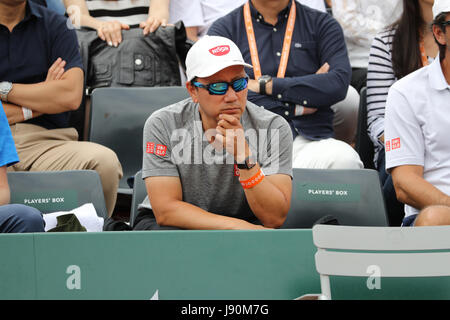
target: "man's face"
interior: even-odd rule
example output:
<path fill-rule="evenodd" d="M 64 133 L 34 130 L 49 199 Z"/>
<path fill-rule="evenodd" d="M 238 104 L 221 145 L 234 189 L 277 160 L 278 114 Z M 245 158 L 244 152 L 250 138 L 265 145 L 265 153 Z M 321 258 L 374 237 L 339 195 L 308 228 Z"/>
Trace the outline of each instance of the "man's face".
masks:
<path fill-rule="evenodd" d="M 202 119 L 203 124 L 209 127 L 216 127 L 220 114 L 229 114 L 234 116 L 239 119 L 244 111 L 247 99 L 247 88 L 236 93 L 230 85 L 225 95 L 211 95 L 207 89 L 195 87 L 192 83 L 188 83 L 187 88 L 194 102 L 198 102 L 200 106 L 199 109 Z M 197 82 L 206 85 L 218 82 L 226 82 L 230 83 L 233 81 L 246 76 L 243 66 L 238 65 L 228 67 L 211 76 L 204 78 L 197 78 Z"/>
<path fill-rule="evenodd" d="M 256 5 L 265 8 L 269 9 L 270 8 L 279 7 L 277 6 L 285 7 L 289 4 L 288 3 L 292 1 L 293 0 L 252 0 L 253 5 Z"/>
<path fill-rule="evenodd" d="M 445 42 L 447 47 L 447 51 L 449 51 L 450 49 L 450 25 L 447 25 L 446 27 L 445 38 Z M 447 13 L 446 17 L 446 21 L 450 21 L 450 13 Z"/>
<path fill-rule="evenodd" d="M 436 26 L 433 26 L 433 31 L 437 41 L 442 45 L 446 45 L 447 47 L 447 51 L 449 51 L 450 49 L 450 27 L 448 24 L 445 28 L 445 31 L 447 32 L 443 32 L 440 27 Z M 445 21 L 449 21 L 450 19 L 450 13 L 447 13 L 446 16 Z"/>

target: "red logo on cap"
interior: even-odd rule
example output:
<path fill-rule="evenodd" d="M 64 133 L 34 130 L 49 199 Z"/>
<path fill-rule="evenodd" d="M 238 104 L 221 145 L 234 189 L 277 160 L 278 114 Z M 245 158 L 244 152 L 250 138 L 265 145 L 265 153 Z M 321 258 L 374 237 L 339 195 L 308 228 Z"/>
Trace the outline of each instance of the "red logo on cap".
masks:
<path fill-rule="evenodd" d="M 229 45 L 221 45 L 223 46 L 218 46 L 213 48 L 209 50 L 210 53 L 216 56 L 222 56 L 228 54 L 230 52 L 230 48 Z"/>

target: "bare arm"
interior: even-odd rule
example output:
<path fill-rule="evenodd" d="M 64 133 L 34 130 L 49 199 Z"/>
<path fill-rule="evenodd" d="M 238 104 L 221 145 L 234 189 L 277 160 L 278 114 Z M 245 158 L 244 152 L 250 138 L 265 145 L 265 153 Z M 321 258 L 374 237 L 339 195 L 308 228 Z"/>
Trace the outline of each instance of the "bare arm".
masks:
<path fill-rule="evenodd" d="M 64 0 L 64 4 L 70 19 L 71 19 L 73 25 L 78 26 L 90 27 L 91 28 L 97 30 L 98 35 L 102 40 L 107 42 L 108 45 L 117 47 L 122 41 L 122 37 L 121 30 L 123 29 L 127 30 L 130 29 L 129 25 L 121 23 L 122 22 L 116 20 L 112 21 L 103 21 L 95 18 L 90 15 L 86 4 L 85 0 Z"/>
<path fill-rule="evenodd" d="M 8 120 L 8 122 L 10 125 L 25 121 L 24 114 L 22 110 L 22 107 L 14 104 L 8 103 L 3 102 L 3 107 Z M 43 114 L 35 111 L 33 112 L 32 113 L 32 118 L 35 118 Z"/>
<path fill-rule="evenodd" d="M 9 204 L 10 200 L 10 191 L 7 178 L 7 171 L 6 166 L 2 166 L 1 168 L 0 166 L 0 205 L 4 205 Z"/>
<path fill-rule="evenodd" d="M 98 29 L 102 23 L 101 21 L 90 16 L 85 0 L 64 0 L 64 4 L 67 12 L 72 22 L 75 26 L 82 26 L 89 27 L 94 29 Z"/>
<path fill-rule="evenodd" d="M 255 216 L 266 226 L 272 228 L 279 228 L 284 222 L 290 207 L 290 203 L 292 188 L 292 184 L 290 176 L 282 174 L 275 174 L 264 178 L 259 184 L 249 189 L 245 189 L 245 194 L 250 207 Z M 243 129 L 239 120 L 235 116 L 224 114 L 220 114 L 217 129 L 217 133 L 215 137 L 216 143 L 223 145 L 227 152 L 233 155 L 237 163 L 240 163 L 252 154 L 245 139 Z M 244 181 L 250 179 L 256 175 L 260 169 L 259 163 L 252 168 L 247 170 L 240 170 L 240 181 Z M 244 146 L 242 149 L 238 146 Z"/>
<path fill-rule="evenodd" d="M 186 34 L 187 38 L 195 42 L 198 40 L 198 27 L 186 27 Z"/>
<path fill-rule="evenodd" d="M 83 71 L 78 67 L 67 70 L 59 80 L 50 81 L 46 81 L 34 84 L 20 84 L 14 83 L 12 89 L 8 95 L 8 102 L 20 106 L 25 106 L 30 109 L 39 113 L 54 114 L 60 113 L 77 109 L 81 103 L 83 87 Z"/>
<path fill-rule="evenodd" d="M 150 177 L 145 179 L 147 191 L 157 223 L 162 226 L 171 226 L 186 229 L 206 230 L 245 229 L 265 229 L 261 226 L 252 224 L 243 220 L 211 213 L 188 203 L 182 201 L 182 189 L 179 177 Z"/>
<path fill-rule="evenodd" d="M 276 174 L 274 175 L 266 176 L 261 183 L 250 189 L 245 189 L 245 193 L 247 201 L 252 211 L 258 219 L 262 222 L 264 226 L 272 228 L 279 228 L 284 222 L 290 207 L 290 203 L 292 190 L 292 184 L 290 176 L 282 174 Z M 257 165 L 250 170 L 240 170 L 241 178 L 243 180 L 250 178 L 259 170 L 259 165 Z"/>
<path fill-rule="evenodd" d="M 148 16 L 147 20 L 140 23 L 140 28 L 144 28 L 143 33 L 145 35 L 156 30 L 160 26 L 166 26 L 169 19 L 169 0 L 151 0 L 150 3 Z"/>
<path fill-rule="evenodd" d="M 420 210 L 431 205 L 445 205 L 450 206 L 450 197 L 442 192 L 424 179 L 423 176 L 423 167 L 414 165 L 404 165 L 393 168 L 391 172 L 398 200 Z"/>
<path fill-rule="evenodd" d="M 23 107 L 28 108 L 25 106 L 19 106 L 14 104 L 8 103 L 3 102 L 4 110 L 10 125 L 26 120 L 23 110 Z M 45 81 L 47 82 L 61 79 L 64 73 L 64 69 L 66 62 L 59 57 L 51 66 L 48 71 L 47 76 Z M 31 118 L 35 118 L 43 114 L 37 111 L 31 111 Z"/>

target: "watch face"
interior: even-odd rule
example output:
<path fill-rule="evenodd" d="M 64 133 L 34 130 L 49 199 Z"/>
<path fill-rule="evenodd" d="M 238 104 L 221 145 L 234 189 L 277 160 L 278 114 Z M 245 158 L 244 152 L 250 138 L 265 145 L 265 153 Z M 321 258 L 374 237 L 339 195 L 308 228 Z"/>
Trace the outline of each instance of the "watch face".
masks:
<path fill-rule="evenodd" d="M 9 92 L 12 86 L 13 85 L 9 82 L 0 82 L 0 92 L 4 94 Z"/>

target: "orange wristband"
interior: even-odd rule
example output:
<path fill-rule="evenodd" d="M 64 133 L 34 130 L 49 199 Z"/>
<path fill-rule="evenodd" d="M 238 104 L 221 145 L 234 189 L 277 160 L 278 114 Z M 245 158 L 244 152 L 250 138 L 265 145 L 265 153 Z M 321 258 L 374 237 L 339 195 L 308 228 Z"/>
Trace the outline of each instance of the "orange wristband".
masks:
<path fill-rule="evenodd" d="M 260 168 L 259 170 L 254 176 L 249 179 L 244 181 L 240 181 L 242 186 L 244 189 L 248 189 L 252 188 L 257 185 L 263 180 L 265 176 L 262 170 Z"/>

